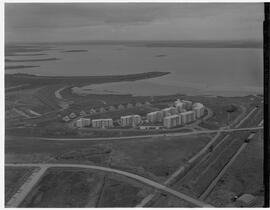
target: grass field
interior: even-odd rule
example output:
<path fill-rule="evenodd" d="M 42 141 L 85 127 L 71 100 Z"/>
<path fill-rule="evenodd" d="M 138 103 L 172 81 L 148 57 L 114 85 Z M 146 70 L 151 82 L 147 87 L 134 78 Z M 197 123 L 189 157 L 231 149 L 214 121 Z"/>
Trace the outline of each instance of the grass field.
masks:
<path fill-rule="evenodd" d="M 34 169 L 34 167 L 5 167 L 5 203 L 8 202 L 8 201 L 16 192 L 25 181 L 32 173 Z"/>
<path fill-rule="evenodd" d="M 146 185 L 131 179 L 127 178 L 123 176 L 112 174 L 110 174 L 105 177 L 104 182 L 104 186 L 101 192 L 99 202 L 97 203 L 97 207 L 133 207 L 137 205 L 141 200 L 151 192 L 153 192 L 153 189 L 152 189 Z"/>
<path fill-rule="evenodd" d="M 46 173 L 36 187 L 32 190 L 20 207 L 60 207 L 64 208 L 67 207 L 71 208 L 78 207 L 131 207 L 137 204 L 138 201 L 143 198 L 146 192 L 150 192 L 150 188 L 134 180 L 118 175 L 91 170 L 81 169 L 59 168 L 51 168 Z"/>
<path fill-rule="evenodd" d="M 103 173 L 98 173 L 90 171 L 85 170 L 67 169 L 49 169 L 39 183 L 31 192 L 27 197 L 21 206 L 22 207 L 70 207 L 68 208 L 77 207 L 94 207 L 96 200 L 98 196 L 99 189 L 102 183 Z"/>
<path fill-rule="evenodd" d="M 116 140 L 108 142 L 94 141 L 40 141 L 32 139 L 14 138 L 10 137 L 6 139 L 5 147 L 6 155 L 6 162 L 42 162 L 46 161 L 76 163 L 87 163 L 92 164 L 107 165 L 109 160 L 112 167 L 114 167 L 140 174 L 145 175 L 158 180 L 164 179 L 203 147 L 210 139 L 206 136 L 187 136 L 183 137 L 161 137 L 153 139 L 149 138 L 142 139 Z"/>

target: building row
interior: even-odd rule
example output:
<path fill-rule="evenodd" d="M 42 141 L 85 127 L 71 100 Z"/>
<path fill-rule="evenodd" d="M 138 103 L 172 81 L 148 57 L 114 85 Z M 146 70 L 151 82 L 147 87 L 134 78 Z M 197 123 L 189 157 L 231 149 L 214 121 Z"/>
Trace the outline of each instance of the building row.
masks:
<path fill-rule="evenodd" d="M 164 116 L 163 123 L 164 127 L 169 128 L 171 128 L 186 124 L 192 122 L 196 120 L 196 115 L 194 111 L 188 111 L 178 114 L 176 114 L 165 117 Z"/>

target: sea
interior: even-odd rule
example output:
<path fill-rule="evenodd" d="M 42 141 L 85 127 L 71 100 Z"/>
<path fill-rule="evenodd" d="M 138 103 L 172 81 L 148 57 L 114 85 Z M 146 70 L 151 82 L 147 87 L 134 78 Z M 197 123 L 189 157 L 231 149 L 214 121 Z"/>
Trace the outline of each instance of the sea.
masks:
<path fill-rule="evenodd" d="M 57 44 L 50 49 L 38 53 L 47 54 L 45 55 L 33 55 L 33 52 L 23 52 L 17 53 L 21 56 L 6 56 L 5 59 L 11 59 L 14 61 L 6 63 L 6 66 L 16 66 L 20 65 L 29 66 L 39 66 L 31 68 L 6 69 L 6 74 L 19 73 L 25 73 L 38 75 L 59 76 L 81 76 L 130 74 L 155 71 L 170 72 L 170 74 L 161 77 L 142 80 L 131 82 L 123 82 L 84 86 L 80 87 L 82 91 L 90 93 L 108 94 L 108 92 L 118 94 L 149 95 L 185 94 L 189 95 L 230 96 L 240 96 L 252 94 L 263 94 L 263 52 L 262 48 L 231 48 L 213 47 L 209 48 L 205 47 L 201 48 L 191 47 L 165 47 L 167 46 L 155 47 L 118 44 Z M 46 59 L 49 58 L 59 58 L 59 60 L 16 62 L 15 60 L 23 60 Z"/>

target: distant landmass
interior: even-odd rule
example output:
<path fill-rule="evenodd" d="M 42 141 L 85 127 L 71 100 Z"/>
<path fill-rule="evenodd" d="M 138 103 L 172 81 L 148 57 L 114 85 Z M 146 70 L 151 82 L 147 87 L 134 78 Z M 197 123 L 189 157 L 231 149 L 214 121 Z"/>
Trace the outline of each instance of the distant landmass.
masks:
<path fill-rule="evenodd" d="M 160 77 L 168 74 L 171 72 L 148 72 L 144 73 L 133 74 L 121 75 L 115 75 L 93 76 L 39 76 L 31 74 L 20 73 L 12 74 L 6 74 L 5 77 L 5 83 L 6 87 L 13 86 L 21 85 L 22 84 L 26 84 L 34 86 L 48 85 L 53 84 L 58 84 L 82 86 L 87 85 L 94 84 L 98 84 L 111 82 L 132 81 L 133 81 L 152 78 L 156 77 Z"/>
<path fill-rule="evenodd" d="M 7 70 L 18 69 L 29 68 L 33 68 L 38 67 L 40 66 L 34 66 L 28 65 L 30 66 L 22 65 L 18 65 L 16 66 L 5 66 L 6 71 Z"/>
<path fill-rule="evenodd" d="M 58 58 L 45 58 L 41 59 L 25 59 L 21 60 L 15 59 L 5 59 L 5 62 L 35 62 L 46 61 L 61 60 Z"/>
<path fill-rule="evenodd" d="M 59 45 L 63 44 L 72 45 L 86 45 L 84 44 L 93 45 L 116 45 L 144 47 L 175 47 L 196 48 L 262 48 L 263 44 L 263 42 L 259 40 L 230 40 L 232 41 L 224 40 L 214 40 L 210 41 L 206 40 L 196 40 L 174 41 L 166 41 L 162 40 L 158 41 L 119 41 L 104 40 L 100 41 L 86 41 L 66 42 L 62 42 L 46 43 L 48 44 Z"/>
<path fill-rule="evenodd" d="M 12 56 L 41 56 L 46 55 L 48 54 L 42 53 L 24 53 L 22 54 L 12 54 Z"/>

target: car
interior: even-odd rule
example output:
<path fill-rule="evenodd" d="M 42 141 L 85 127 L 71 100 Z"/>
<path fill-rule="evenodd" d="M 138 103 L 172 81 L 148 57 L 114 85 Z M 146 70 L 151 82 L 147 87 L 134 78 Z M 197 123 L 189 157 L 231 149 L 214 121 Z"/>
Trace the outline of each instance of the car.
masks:
<path fill-rule="evenodd" d="M 248 138 L 247 139 L 246 138 L 244 142 L 246 143 L 249 143 L 250 141 L 250 139 Z"/>

